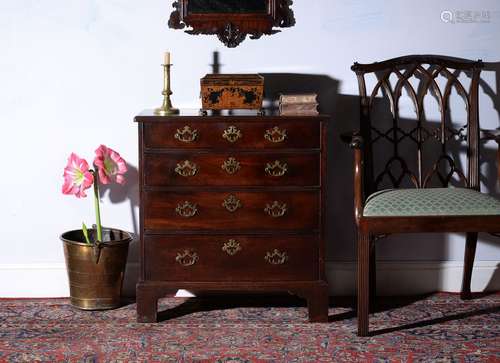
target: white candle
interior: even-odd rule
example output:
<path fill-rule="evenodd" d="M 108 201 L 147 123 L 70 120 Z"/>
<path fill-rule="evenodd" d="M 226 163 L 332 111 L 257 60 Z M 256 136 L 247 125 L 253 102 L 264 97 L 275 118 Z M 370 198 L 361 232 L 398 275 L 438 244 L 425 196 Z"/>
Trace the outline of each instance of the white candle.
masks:
<path fill-rule="evenodd" d="M 165 52 L 164 59 L 164 64 L 170 64 L 171 60 L 171 57 L 170 52 Z"/>

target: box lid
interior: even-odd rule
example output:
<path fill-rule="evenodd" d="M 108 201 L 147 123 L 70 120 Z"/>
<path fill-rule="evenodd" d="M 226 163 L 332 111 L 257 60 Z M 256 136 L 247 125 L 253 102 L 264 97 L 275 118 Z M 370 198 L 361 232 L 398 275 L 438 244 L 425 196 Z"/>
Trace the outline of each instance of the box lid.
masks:
<path fill-rule="evenodd" d="M 229 85 L 233 86 L 256 85 L 263 85 L 264 81 L 264 77 L 258 74 L 208 74 L 200 80 L 202 86 L 208 85 L 225 86 Z"/>

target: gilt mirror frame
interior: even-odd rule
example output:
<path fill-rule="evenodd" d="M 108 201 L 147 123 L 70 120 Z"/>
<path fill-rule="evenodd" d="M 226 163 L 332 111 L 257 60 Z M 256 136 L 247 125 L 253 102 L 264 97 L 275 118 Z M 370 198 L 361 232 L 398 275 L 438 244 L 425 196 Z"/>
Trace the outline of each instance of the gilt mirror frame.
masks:
<path fill-rule="evenodd" d="M 292 27 L 296 23 L 291 6 L 294 0 L 262 0 L 262 9 L 258 11 L 243 8 L 237 9 L 233 8 L 238 1 L 228 0 L 215 0 L 211 4 L 207 1 L 207 10 L 195 10 L 189 5 L 190 1 L 197 4 L 201 4 L 203 0 L 178 0 L 173 3 L 174 10 L 170 16 L 168 26 L 173 29 L 185 29 L 185 33 L 196 35 L 200 34 L 209 35 L 216 35 L 223 44 L 230 48 L 237 47 L 249 35 L 251 39 L 258 39 L 265 35 L 271 35 L 280 32 L 279 28 Z M 222 10 L 217 10 L 218 5 Z"/>

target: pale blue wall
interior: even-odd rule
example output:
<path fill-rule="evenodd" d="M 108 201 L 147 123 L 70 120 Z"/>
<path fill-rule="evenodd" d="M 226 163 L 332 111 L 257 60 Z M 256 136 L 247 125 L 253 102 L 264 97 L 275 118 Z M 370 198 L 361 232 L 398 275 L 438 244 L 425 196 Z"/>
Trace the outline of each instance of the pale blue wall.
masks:
<path fill-rule="evenodd" d="M 192 36 L 168 29 L 166 25 L 171 8 L 171 0 L 138 0 L 1 0 L 0 5 L 0 100 L 2 128 L 0 135 L 0 152 L 2 163 L 0 219 L 2 223 L 0 263 L 63 262 L 63 257 L 58 235 L 65 230 L 78 227 L 83 219 L 90 224 L 92 219 L 91 199 L 81 201 L 61 195 L 62 171 L 68 154 L 73 151 L 90 158 L 98 144 L 104 143 L 119 150 L 133 165 L 137 165 L 137 133 L 131 119 L 141 109 L 157 106 L 160 101 L 162 52 L 168 49 L 173 53 L 173 75 L 174 101 L 176 105 L 198 107 L 199 78 L 210 70 L 211 51 L 220 50 L 224 72 L 302 73 L 324 75 L 340 82 L 338 89 L 328 89 L 330 83 L 323 84 L 325 93 L 331 92 L 331 104 L 323 106 L 334 111 L 337 132 L 348 127 L 353 115 L 353 95 L 357 93 L 356 80 L 349 68 L 353 61 L 368 62 L 412 53 L 435 53 L 500 62 L 500 3 L 495 0 L 469 1 L 411 1 L 295 0 L 296 26 L 271 37 L 264 36 L 260 41 L 247 41 L 235 49 L 224 48 L 214 37 Z M 353 260 L 349 153 L 335 137 L 331 165 L 333 170 L 330 257 L 342 260 Z M 462 242 L 456 244 L 457 237 L 428 237 L 421 239 L 392 239 L 381 245 L 380 258 L 399 260 L 461 260 L 463 251 Z M 103 214 L 104 224 L 132 230 L 134 226 L 131 209 L 136 212 L 137 186 L 131 183 L 127 198 L 113 195 L 114 203 L 104 198 Z M 490 22 L 470 24 L 446 23 L 441 20 L 442 10 L 490 11 Z M 499 127 L 499 114 L 490 97 L 481 94 L 482 127 Z M 478 246 L 478 259 L 500 261 L 500 249 L 490 241 Z M 500 73 L 484 72 L 483 78 L 493 91 L 498 106 Z"/>

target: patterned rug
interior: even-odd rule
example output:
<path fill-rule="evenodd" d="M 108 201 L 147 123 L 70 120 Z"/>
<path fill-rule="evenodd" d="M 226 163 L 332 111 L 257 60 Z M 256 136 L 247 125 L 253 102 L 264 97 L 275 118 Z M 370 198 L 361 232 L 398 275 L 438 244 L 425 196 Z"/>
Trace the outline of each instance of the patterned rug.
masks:
<path fill-rule="evenodd" d="M 280 298 L 233 297 L 223 296 L 194 299 L 170 298 L 160 300 L 160 310 L 171 309 L 160 314 L 160 324 L 139 324 L 135 322 L 135 304 L 130 304 L 116 310 L 103 312 L 90 312 L 80 311 L 68 305 L 68 299 L 0 299 L 0 362 L 169 362 L 427 362 L 500 362 L 500 294 L 485 295 L 463 302 L 457 295 L 440 293 L 411 299 L 383 299 L 371 319 L 372 336 L 360 339 L 355 335 L 356 325 L 351 299 L 333 299 L 329 313 L 330 323 L 312 324 L 307 322 L 307 311 L 300 300 Z"/>

